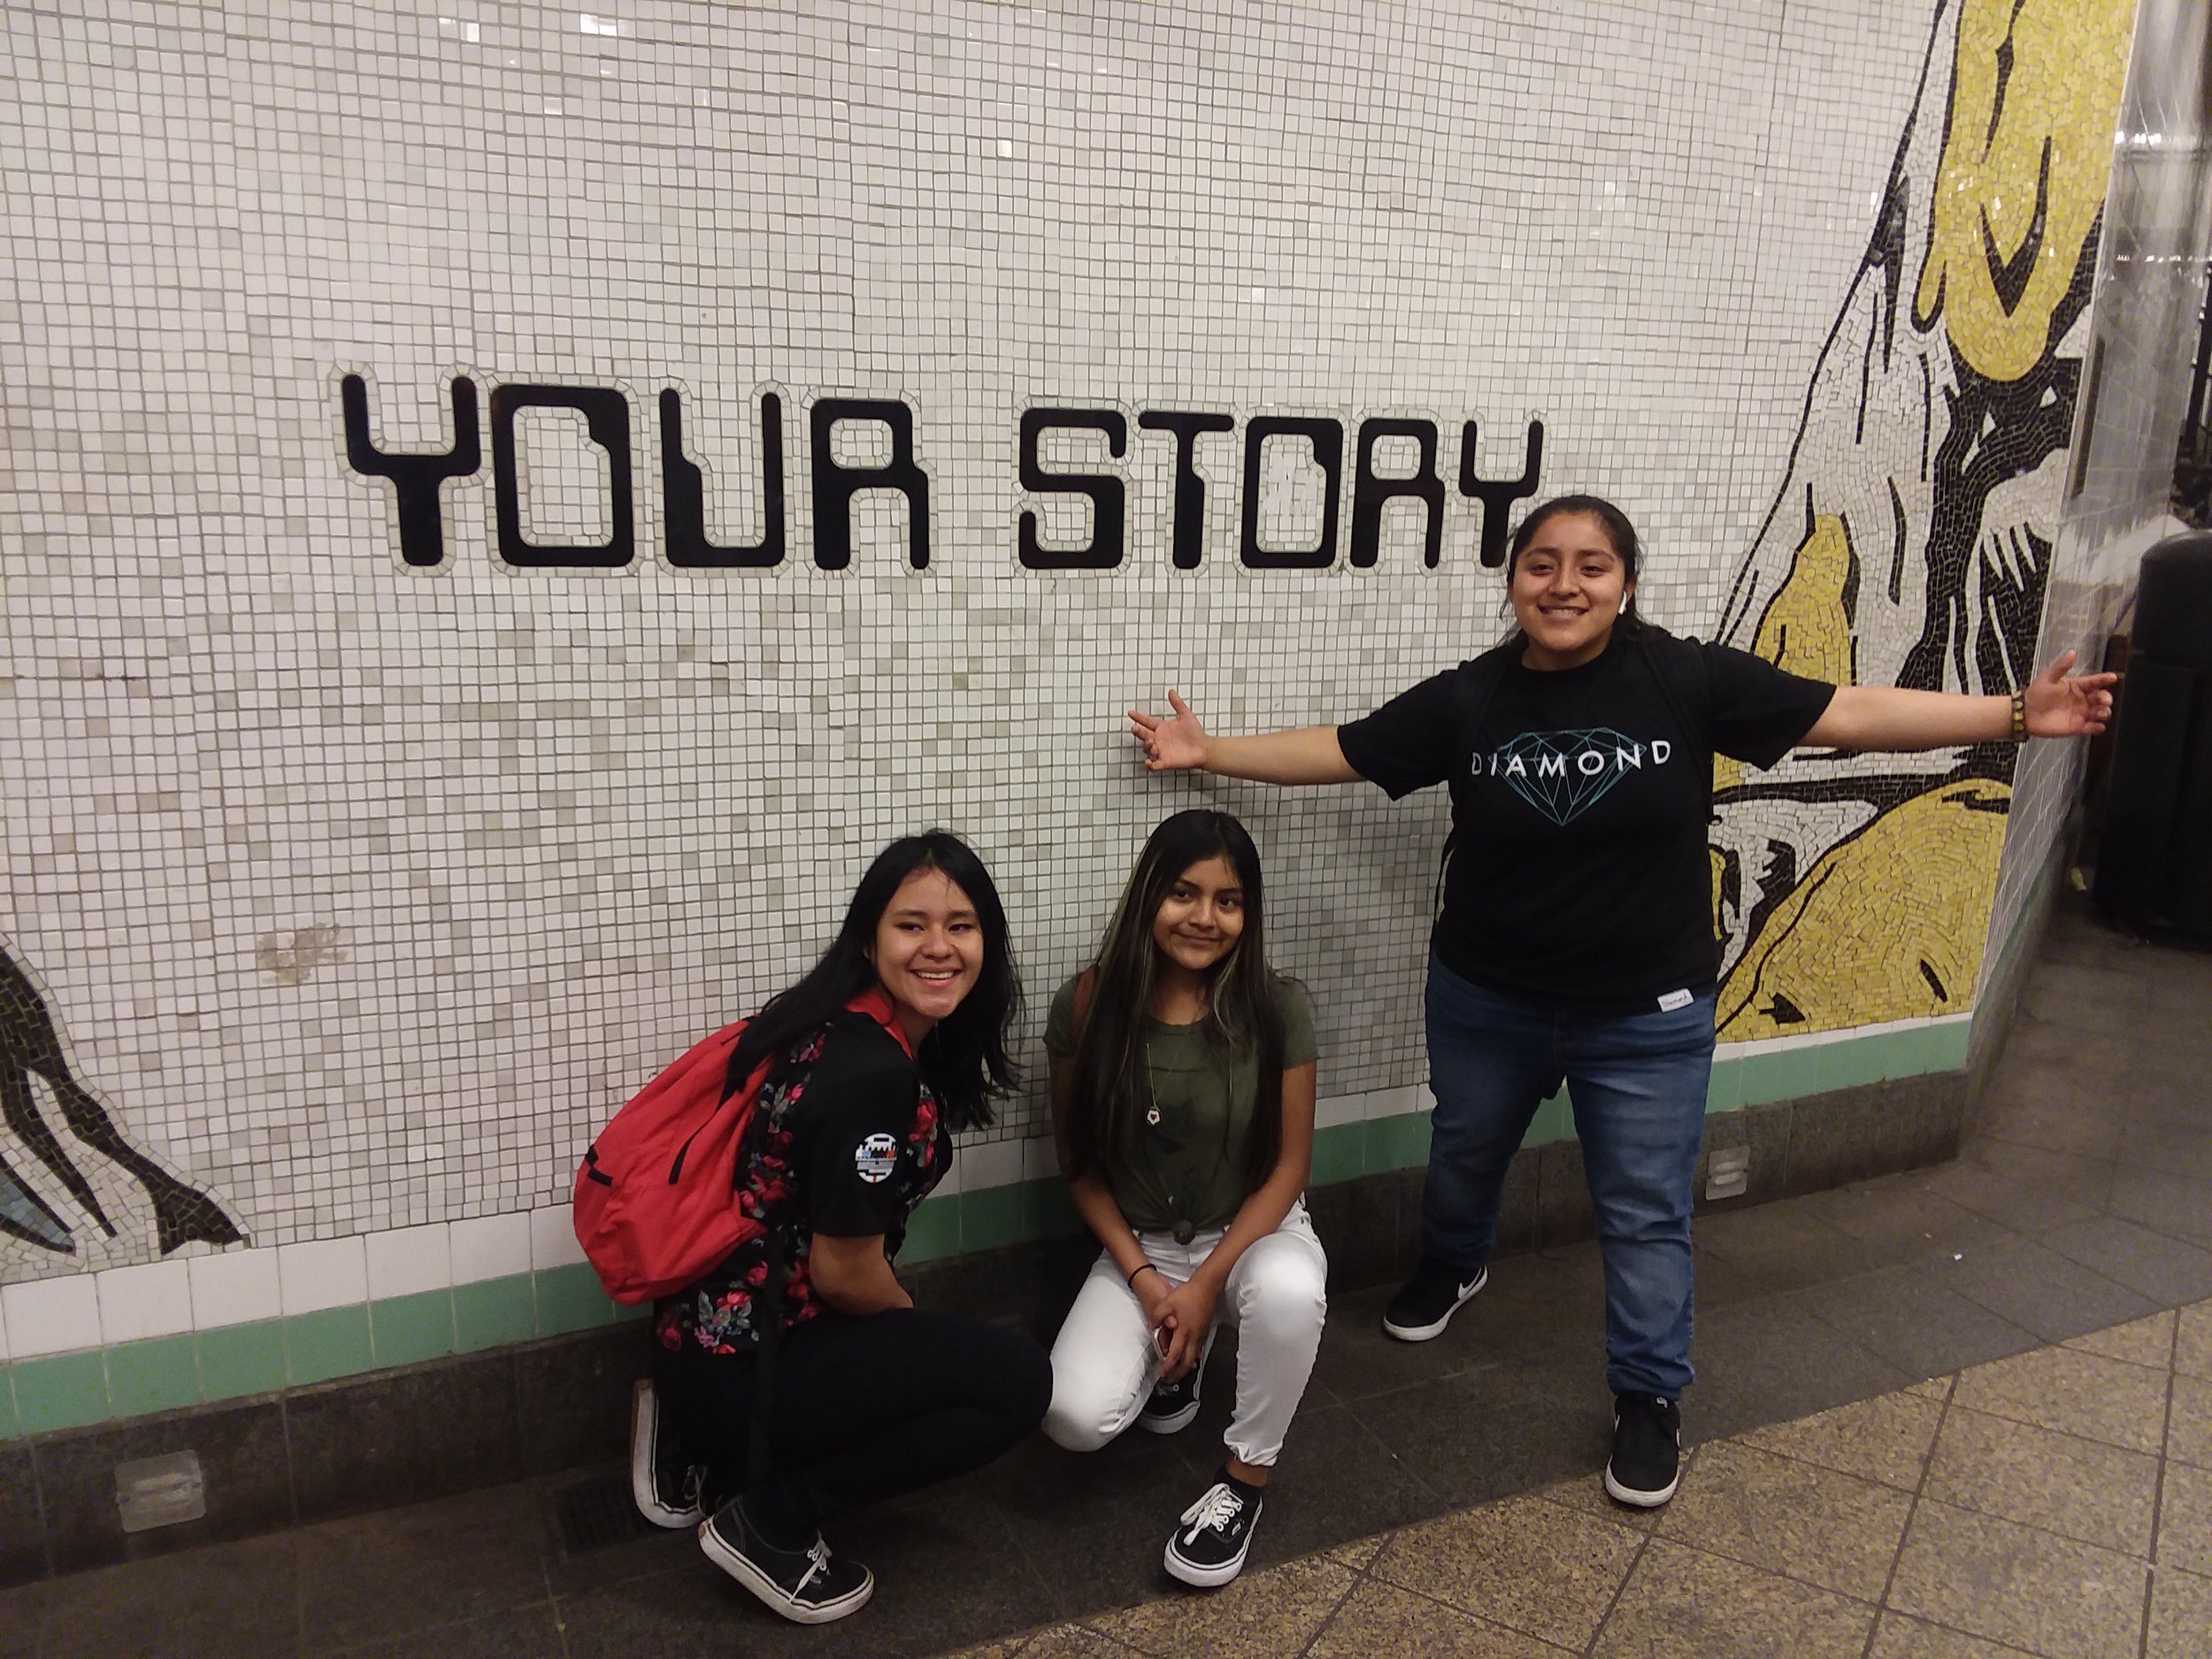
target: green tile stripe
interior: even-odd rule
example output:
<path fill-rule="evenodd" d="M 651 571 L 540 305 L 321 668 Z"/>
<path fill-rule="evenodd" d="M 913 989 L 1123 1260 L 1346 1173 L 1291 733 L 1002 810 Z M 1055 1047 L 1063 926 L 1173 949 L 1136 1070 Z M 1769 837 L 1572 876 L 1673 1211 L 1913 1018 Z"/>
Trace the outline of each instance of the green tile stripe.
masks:
<path fill-rule="evenodd" d="M 379 1367 L 418 1363 L 453 1353 L 456 1348 L 454 1297 L 449 1288 L 372 1302 L 369 1307 L 373 1363 Z"/>
<path fill-rule="evenodd" d="M 136 1416 L 200 1403 L 196 1339 L 188 1333 L 111 1346 L 105 1352 L 109 1413 L 114 1416 Z"/>
<path fill-rule="evenodd" d="M 25 1435 L 95 1423 L 110 1416 L 104 1352 L 92 1351 L 18 1361 L 9 1367 L 16 1406 L 18 1430 Z"/>
<path fill-rule="evenodd" d="M 643 1317 L 649 1310 L 612 1304 L 588 1265 L 573 1264 L 312 1313 L 0 1364 L 0 1440 L 299 1386 Z M 1955 1070 L 1965 1063 L 1971 1021 L 1962 1018 L 1924 1027 L 1847 1036 L 1755 1054 L 1717 1053 L 1707 1110 L 1724 1111 L 1891 1079 Z M 901 1263 L 917 1263 L 1082 1230 L 1062 1181 L 1054 1176 L 928 1199 L 911 1216 Z M 1327 1126 L 1316 1133 L 1311 1181 L 1318 1187 L 1425 1163 L 1430 1124 L 1425 1113 L 1407 1113 Z M 1572 1137 L 1572 1115 L 1563 1096 L 1542 1103 L 1531 1127 L 1528 1145 Z"/>
<path fill-rule="evenodd" d="M 0 1440 L 340 1379 L 376 1370 L 644 1317 L 648 1309 L 618 1309 L 604 1295 L 588 1266 L 574 1265 L 298 1315 L 0 1364 Z"/>
<path fill-rule="evenodd" d="M 468 1353 L 527 1340 L 537 1334 L 534 1290 L 532 1274 L 524 1273 L 454 1286 L 452 1295 L 457 1351 Z"/>
<path fill-rule="evenodd" d="M 284 1387 L 288 1381 L 284 1322 L 273 1319 L 239 1325 L 213 1327 L 198 1333 L 197 1343 L 201 1395 L 204 1401 L 211 1402 L 269 1392 Z"/>

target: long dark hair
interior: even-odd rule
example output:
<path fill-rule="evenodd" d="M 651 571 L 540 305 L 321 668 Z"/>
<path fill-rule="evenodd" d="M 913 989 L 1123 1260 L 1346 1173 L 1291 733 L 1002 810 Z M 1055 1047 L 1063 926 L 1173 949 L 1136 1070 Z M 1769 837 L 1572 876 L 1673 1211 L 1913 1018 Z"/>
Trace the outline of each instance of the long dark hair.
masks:
<path fill-rule="evenodd" d="M 1073 1060 L 1074 1087 L 1066 1133 L 1071 1175 L 1102 1166 L 1110 1151 L 1131 1145 L 1141 1116 L 1152 1104 L 1144 1032 L 1156 979 L 1157 949 L 1151 932 L 1159 908 L 1172 887 L 1193 864 L 1217 856 L 1225 856 L 1235 872 L 1243 895 L 1243 928 L 1234 946 L 1210 972 L 1204 1033 L 1225 1056 L 1253 1053 L 1259 1065 L 1246 1177 L 1248 1192 L 1267 1179 L 1280 1155 L 1284 1030 L 1263 943 L 1263 896 L 1259 856 L 1250 836 L 1237 818 L 1225 812 L 1190 809 L 1170 817 L 1154 829 L 1137 861 L 1101 945 Z"/>
<path fill-rule="evenodd" d="M 1571 514 L 1588 515 L 1598 518 L 1624 567 L 1624 581 L 1632 586 L 1637 580 L 1640 555 L 1640 541 L 1633 525 L 1623 511 L 1609 501 L 1593 495 L 1574 494 L 1551 498 L 1530 511 L 1513 534 L 1504 572 L 1509 593 L 1520 559 L 1538 532 L 1553 518 Z M 1632 635 L 1649 626 L 1638 614 L 1632 593 L 1624 609 L 1612 625 L 1615 631 Z M 1517 629 L 1514 641 L 1525 644 L 1525 634 Z"/>
<path fill-rule="evenodd" d="M 969 1130 L 993 1123 L 990 1096 L 1009 1093 L 1018 1086 L 1018 1070 L 1008 1053 L 1008 1038 L 1022 999 L 1002 903 L 986 867 L 973 850 L 951 833 L 939 829 L 895 841 L 876 856 L 856 889 L 838 933 L 818 964 L 801 980 L 771 999 L 747 1027 L 732 1054 L 727 1076 L 739 1086 L 762 1061 L 780 1055 L 879 983 L 872 956 L 880 919 L 905 879 L 918 872 L 938 871 L 962 890 L 975 908 L 986 947 L 979 980 L 951 1014 L 933 1027 L 918 1048 L 918 1063 L 952 1126 Z"/>

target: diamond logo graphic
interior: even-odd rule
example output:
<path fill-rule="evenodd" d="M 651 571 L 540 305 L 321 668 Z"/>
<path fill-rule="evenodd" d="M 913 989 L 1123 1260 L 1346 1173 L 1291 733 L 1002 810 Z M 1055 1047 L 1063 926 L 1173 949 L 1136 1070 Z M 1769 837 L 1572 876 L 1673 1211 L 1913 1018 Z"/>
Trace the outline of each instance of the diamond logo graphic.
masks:
<path fill-rule="evenodd" d="M 1524 734 L 1502 746 L 1490 756 L 1486 770 L 1558 826 L 1565 826 L 1600 800 L 1627 773 L 1640 770 L 1647 758 L 1663 761 L 1664 752 L 1647 753 L 1646 744 L 1608 727 Z"/>

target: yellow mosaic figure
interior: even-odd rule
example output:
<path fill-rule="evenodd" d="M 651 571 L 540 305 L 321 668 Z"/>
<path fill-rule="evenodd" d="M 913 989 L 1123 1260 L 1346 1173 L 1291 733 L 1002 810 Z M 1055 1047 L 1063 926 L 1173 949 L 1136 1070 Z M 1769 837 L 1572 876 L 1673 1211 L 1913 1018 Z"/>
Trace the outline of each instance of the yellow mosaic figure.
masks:
<path fill-rule="evenodd" d="M 1940 10 L 1922 84 L 1866 256 L 1814 373 L 1788 478 L 1734 581 L 1717 637 L 1791 669 L 1834 682 L 2007 694 L 2031 677 L 2085 339 L 2097 237 L 2131 30 L 2133 0 L 1969 0 Z M 1993 745 L 1908 756 L 1801 754 L 1757 776 L 1723 760 L 1717 770 L 1713 868 L 1724 970 L 1717 1017 L 1723 1041 L 1826 1031 L 1970 1008 L 1993 898 L 2014 761 L 2010 748 Z"/>

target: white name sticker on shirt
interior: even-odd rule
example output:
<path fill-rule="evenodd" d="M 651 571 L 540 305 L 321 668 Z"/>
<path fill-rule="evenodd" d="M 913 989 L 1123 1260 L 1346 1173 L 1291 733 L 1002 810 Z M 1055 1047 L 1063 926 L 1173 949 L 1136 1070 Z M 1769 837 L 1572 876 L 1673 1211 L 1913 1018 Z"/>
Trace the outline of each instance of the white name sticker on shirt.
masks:
<path fill-rule="evenodd" d="M 856 1173 L 864 1183 L 876 1184 L 887 1179 L 894 1171 L 896 1159 L 897 1143 L 895 1137 L 887 1133 L 876 1133 L 869 1135 L 856 1146 L 854 1156 Z"/>
<path fill-rule="evenodd" d="M 1658 997 L 1657 1005 L 1662 1011 L 1674 1011 L 1690 1005 L 1694 999 L 1692 992 L 1687 988 L 1673 990 Z"/>

